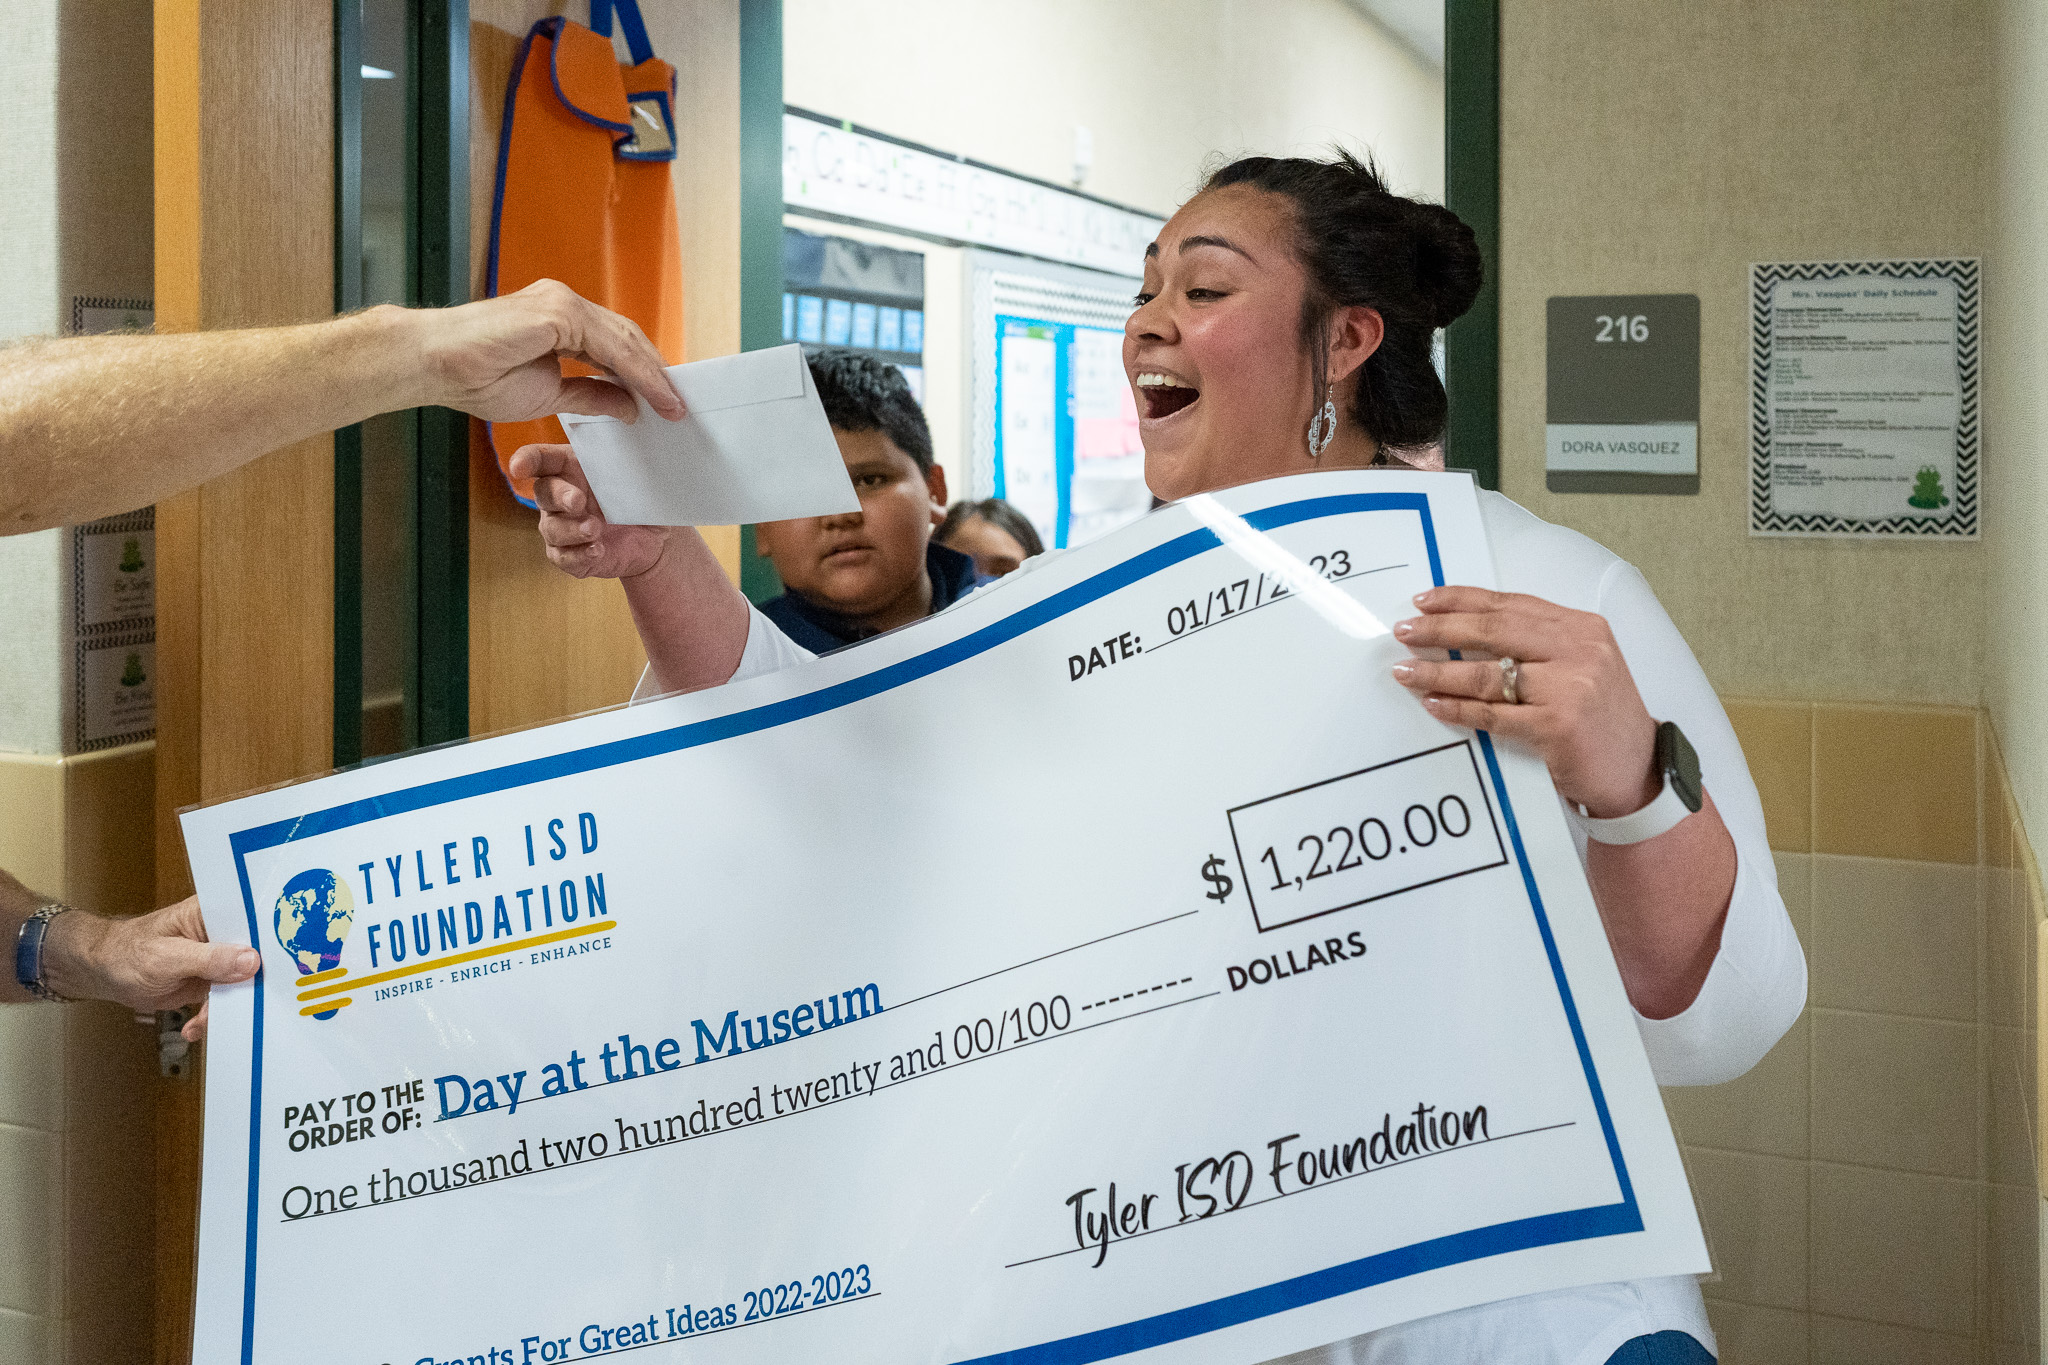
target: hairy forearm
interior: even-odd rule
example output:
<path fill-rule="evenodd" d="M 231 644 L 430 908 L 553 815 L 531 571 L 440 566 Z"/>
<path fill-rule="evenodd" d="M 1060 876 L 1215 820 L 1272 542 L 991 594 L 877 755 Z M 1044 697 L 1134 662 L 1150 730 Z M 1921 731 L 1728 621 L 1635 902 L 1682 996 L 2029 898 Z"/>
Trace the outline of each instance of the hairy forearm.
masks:
<path fill-rule="evenodd" d="M 693 528 L 679 528 L 669 535 L 660 559 L 646 572 L 621 580 L 657 687 L 665 693 L 722 684 L 731 678 L 744 652 L 751 621 L 748 605 L 702 538 Z"/>
<path fill-rule="evenodd" d="M 1736 879 L 1738 853 L 1709 793 L 1701 810 L 1661 836 L 1631 845 L 1588 844 L 1587 874 L 1631 1002 L 1646 1017 L 1663 1020 L 1683 1012 L 1696 998 L 1719 951 L 1722 929 Z"/>
<path fill-rule="evenodd" d="M 76 523 L 151 504 L 285 445 L 426 399 L 416 324 L 406 310 L 379 308 L 337 320 L 283 328 L 154 336 L 118 336 L 32 341 L 0 349 L 0 535 Z"/>

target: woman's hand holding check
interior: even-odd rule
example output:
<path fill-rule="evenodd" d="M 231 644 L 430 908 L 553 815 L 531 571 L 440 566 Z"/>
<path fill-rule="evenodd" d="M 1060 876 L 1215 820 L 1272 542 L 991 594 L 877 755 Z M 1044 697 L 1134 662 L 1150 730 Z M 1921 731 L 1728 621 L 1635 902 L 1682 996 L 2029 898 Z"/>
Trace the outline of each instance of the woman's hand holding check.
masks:
<path fill-rule="evenodd" d="M 1478 653 L 1486 657 L 1435 661 L 1412 657 L 1394 666 L 1394 676 L 1440 719 L 1525 744 L 1544 759 L 1558 793 L 1600 819 L 1630 814 L 1656 799 L 1664 779 L 1654 766 L 1656 728 L 1606 619 L 1526 595 L 1452 585 L 1427 591 L 1414 599 L 1423 615 L 1395 624 L 1394 637 L 1410 648 Z M 1737 870 L 1736 848 L 1708 792 L 1702 809 L 1657 837 L 1627 845 L 1588 843 L 1586 872 L 1632 1003 L 1646 1018 L 1670 1018 L 1691 1006 L 1712 967 Z"/>
<path fill-rule="evenodd" d="M 1662 778 L 1652 770 L 1657 723 L 1645 706 L 1607 621 L 1597 614 L 1572 610 L 1532 596 L 1453 585 L 1424 592 L 1414 599 L 1424 615 L 1394 625 L 1395 638 L 1412 649 L 1443 649 L 1488 656 L 1440 661 L 1410 658 L 1394 666 L 1395 679 L 1422 696 L 1423 704 L 1442 720 L 1524 743 L 1544 759 L 1560 794 L 1602 819 L 1637 811 L 1656 797 Z M 1513 661 L 1514 702 L 1506 696 L 1510 675 L 1502 661 Z"/>

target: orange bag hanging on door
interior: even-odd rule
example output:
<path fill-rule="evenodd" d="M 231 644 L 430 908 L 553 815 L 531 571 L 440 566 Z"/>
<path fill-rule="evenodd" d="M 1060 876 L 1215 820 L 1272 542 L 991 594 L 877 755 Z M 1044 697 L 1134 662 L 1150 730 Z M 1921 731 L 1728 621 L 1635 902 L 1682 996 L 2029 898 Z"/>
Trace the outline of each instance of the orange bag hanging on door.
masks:
<path fill-rule="evenodd" d="M 557 17 L 534 24 L 515 57 L 505 103 L 486 280 L 487 296 L 515 292 L 543 278 L 553 279 L 638 323 L 668 364 L 680 363 L 684 351 L 679 235 L 668 164 L 674 160 L 674 67 L 654 58 L 635 0 L 592 0 L 592 28 Z M 561 423 L 549 417 L 530 422 L 489 424 L 486 429 L 501 472 L 519 500 L 533 506 L 531 481 L 513 479 L 507 466 L 514 451 L 529 443 L 565 441 Z M 616 4 L 634 64 L 620 66 L 610 38 L 612 5 Z M 564 360 L 565 373 L 594 374 L 593 368 Z"/>

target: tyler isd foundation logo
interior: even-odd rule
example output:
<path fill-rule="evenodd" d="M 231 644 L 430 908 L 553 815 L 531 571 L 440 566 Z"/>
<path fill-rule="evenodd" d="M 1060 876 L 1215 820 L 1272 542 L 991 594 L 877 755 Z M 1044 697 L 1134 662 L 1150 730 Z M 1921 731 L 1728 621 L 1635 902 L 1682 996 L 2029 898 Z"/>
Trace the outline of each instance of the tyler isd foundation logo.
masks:
<path fill-rule="evenodd" d="M 300 975 L 297 985 L 302 988 L 345 974 L 340 962 L 344 943 L 351 929 L 355 907 L 349 885 L 327 869 L 310 869 L 289 879 L 274 905 L 274 930 L 276 938 L 298 967 Z M 331 1019 L 349 999 L 327 999 L 300 1012 L 317 1019 Z"/>

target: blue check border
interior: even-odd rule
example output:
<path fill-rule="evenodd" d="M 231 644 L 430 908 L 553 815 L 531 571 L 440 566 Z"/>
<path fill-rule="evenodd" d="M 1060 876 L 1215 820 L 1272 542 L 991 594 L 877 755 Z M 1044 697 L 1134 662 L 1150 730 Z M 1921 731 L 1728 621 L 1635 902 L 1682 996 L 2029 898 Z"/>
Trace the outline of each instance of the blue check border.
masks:
<path fill-rule="evenodd" d="M 261 942 L 261 930 L 246 863 L 248 854 L 399 814 L 651 758 L 770 729 L 845 707 L 964 662 L 1221 544 L 1213 531 L 1188 531 L 948 644 L 809 694 L 669 729 L 410 787 L 234 832 L 229 837 L 252 940 Z M 1512 1221 L 1429 1240 L 1171 1312 L 970 1361 L 961 1365 L 1081 1365 L 1207 1333 L 1423 1272 L 1518 1250 L 1642 1231 L 1644 1224 L 1610 1113 L 1490 737 L 1482 731 L 1478 738 L 1621 1190 L 1621 1202 Z M 242 1353 L 243 1365 L 254 1365 L 265 975 L 254 979 Z M 1444 581 L 1428 497 L 1418 493 L 1370 493 L 1308 498 L 1245 514 L 1245 523 L 1262 532 L 1335 515 L 1405 509 L 1419 516 L 1434 585 Z"/>

